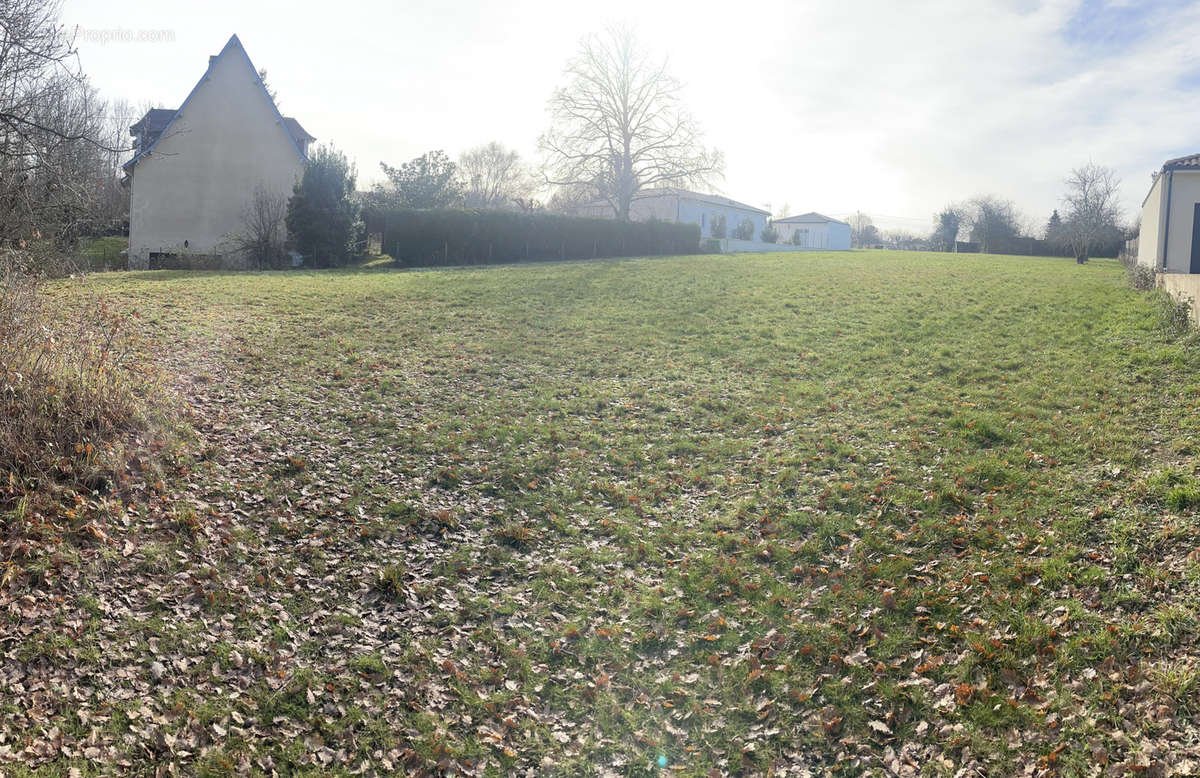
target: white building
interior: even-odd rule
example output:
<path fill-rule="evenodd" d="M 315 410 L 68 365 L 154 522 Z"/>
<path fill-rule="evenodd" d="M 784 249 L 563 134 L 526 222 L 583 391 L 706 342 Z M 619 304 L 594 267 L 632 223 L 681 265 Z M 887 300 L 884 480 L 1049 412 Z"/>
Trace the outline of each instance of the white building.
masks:
<path fill-rule="evenodd" d="M 713 237 L 713 227 L 724 222 L 725 237 L 732 238 L 744 220 L 750 223 L 751 240 L 757 241 L 767 224 L 768 211 L 717 195 L 704 194 L 676 188 L 663 187 L 645 190 L 636 194 L 630 208 L 631 221 L 660 221 L 698 224 L 702 239 Z M 614 210 L 608 202 L 600 201 L 578 207 L 576 215 L 591 218 L 614 218 Z"/>
<path fill-rule="evenodd" d="M 1200 273 L 1200 153 L 1169 160 L 1162 167 L 1143 203 L 1140 233 L 1138 243 L 1138 263 L 1165 273 Z"/>
<path fill-rule="evenodd" d="M 850 224 L 813 212 L 805 214 L 778 219 L 772 222 L 777 232 L 777 242 L 794 246 L 798 248 L 836 250 L 848 250 L 850 246 Z"/>
<path fill-rule="evenodd" d="M 134 269 L 179 265 L 190 257 L 229 258 L 235 253 L 230 236 L 244 229 L 244 214 L 257 190 L 288 198 L 302 173 L 311 137 L 295 119 L 282 117 L 237 36 L 233 35 L 219 54 L 210 57 L 207 70 L 178 110 L 154 109 L 129 129 L 135 138 L 136 155 L 124 166 L 131 186 L 129 264 Z"/>

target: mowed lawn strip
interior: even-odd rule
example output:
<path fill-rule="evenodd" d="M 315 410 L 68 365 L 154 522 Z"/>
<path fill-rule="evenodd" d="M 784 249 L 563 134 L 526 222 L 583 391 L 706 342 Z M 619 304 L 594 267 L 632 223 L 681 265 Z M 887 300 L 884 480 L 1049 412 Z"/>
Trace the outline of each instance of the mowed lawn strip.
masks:
<path fill-rule="evenodd" d="M 993 774 L 1086 772 L 1093 765 L 1185 766 L 1200 756 L 1196 436 L 1199 353 L 1188 339 L 1164 333 L 1155 298 L 1128 289 L 1118 264 L 1015 257 L 857 252 L 673 258 L 427 271 L 236 274 L 141 273 L 93 276 L 81 285 L 137 312 L 193 412 L 193 456 L 114 533 L 116 547 L 79 550 L 80 576 L 43 618 L 81 620 L 62 652 L 9 644 L 0 675 L 77 691 L 36 714 L 14 701 L 3 711 L 10 757 L 57 736 L 63 749 L 31 753 L 29 771 L 96 770 L 112 759 L 144 772 L 172 762 L 183 772 L 410 772 L 705 775 L 791 771 L 948 775 L 976 762 Z"/>

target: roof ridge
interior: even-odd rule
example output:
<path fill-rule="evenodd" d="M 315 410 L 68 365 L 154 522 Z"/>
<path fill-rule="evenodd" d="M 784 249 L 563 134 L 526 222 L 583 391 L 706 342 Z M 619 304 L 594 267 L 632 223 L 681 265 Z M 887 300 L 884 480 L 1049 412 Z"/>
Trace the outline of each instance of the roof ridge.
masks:
<path fill-rule="evenodd" d="M 847 222 L 831 217 L 825 215 L 815 211 L 794 215 L 773 220 L 774 223 L 800 222 L 802 220 L 813 222 L 818 221 L 823 221 L 831 223 L 848 224 Z"/>
<path fill-rule="evenodd" d="M 639 194 L 644 197 L 661 196 L 665 193 L 677 196 L 690 196 L 698 198 L 708 198 L 724 202 L 719 204 L 731 205 L 746 210 L 769 215 L 769 211 L 741 202 L 720 194 L 704 193 L 673 186 L 664 186 L 641 190 L 634 195 L 634 200 L 638 199 Z"/>
<path fill-rule="evenodd" d="M 257 84 L 262 91 L 277 119 L 277 123 L 302 161 L 305 157 L 296 140 L 288 130 L 284 123 L 283 117 L 249 57 L 237 34 L 234 33 L 216 56 L 211 57 L 205 71 L 159 135 L 149 147 L 141 151 L 122 166 L 123 169 L 129 169 L 143 157 L 151 153 L 162 138 L 167 136 L 170 129 L 199 89 L 208 78 L 214 66 L 234 45 L 241 52 L 246 64 L 253 74 Z"/>
<path fill-rule="evenodd" d="M 1164 170 L 1174 167 L 1200 167 L 1200 152 L 1182 156 L 1167 160 L 1163 165 Z"/>

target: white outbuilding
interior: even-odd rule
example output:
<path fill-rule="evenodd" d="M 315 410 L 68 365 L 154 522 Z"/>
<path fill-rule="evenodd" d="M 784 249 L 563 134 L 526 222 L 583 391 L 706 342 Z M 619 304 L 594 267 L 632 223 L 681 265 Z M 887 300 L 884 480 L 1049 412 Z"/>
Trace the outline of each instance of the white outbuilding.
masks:
<path fill-rule="evenodd" d="M 850 224 L 815 212 L 777 219 L 772 222 L 777 232 L 777 243 L 788 244 L 800 248 L 834 250 L 850 250 Z"/>
<path fill-rule="evenodd" d="M 1162 273 L 1200 273 L 1200 153 L 1166 161 L 1156 176 L 1143 203 L 1140 232 L 1138 242 L 1138 263 Z"/>

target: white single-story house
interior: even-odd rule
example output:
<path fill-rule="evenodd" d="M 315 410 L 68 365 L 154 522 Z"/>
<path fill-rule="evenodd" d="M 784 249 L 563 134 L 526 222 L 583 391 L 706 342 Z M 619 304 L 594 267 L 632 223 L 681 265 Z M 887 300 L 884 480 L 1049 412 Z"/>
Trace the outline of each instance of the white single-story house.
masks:
<path fill-rule="evenodd" d="M 848 223 L 825 216 L 815 212 L 777 219 L 772 222 L 777 232 L 777 243 L 788 244 L 801 248 L 835 250 L 848 250 L 850 246 L 850 237 L 851 229 Z"/>
<path fill-rule="evenodd" d="M 229 258 L 236 253 L 230 237 L 244 229 L 246 211 L 257 191 L 288 198 L 302 174 L 309 144 L 314 140 L 295 119 L 282 117 L 236 34 L 216 56 L 210 56 L 206 72 L 177 110 L 153 109 L 129 129 L 134 138 L 135 156 L 124 166 L 130 191 L 130 219 L 129 262 L 131 269 L 170 266 L 187 257 Z"/>
<path fill-rule="evenodd" d="M 1200 273 L 1200 153 L 1166 161 L 1156 176 L 1143 203 L 1138 249 L 1138 263 L 1164 273 Z"/>
<path fill-rule="evenodd" d="M 758 240 L 766 226 L 769 212 L 722 196 L 694 192 L 672 187 L 664 187 L 645 190 L 636 194 L 630 208 L 630 218 L 634 221 L 646 221 L 655 220 L 680 223 L 693 223 L 699 225 L 702 239 L 713 237 L 712 231 L 714 222 L 719 223 L 723 216 L 725 227 L 725 237 L 733 237 L 736 228 L 746 219 L 752 224 L 752 240 Z M 614 212 L 610 204 L 603 200 L 580 206 L 576 211 L 577 215 L 590 218 L 614 218 Z"/>

